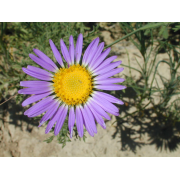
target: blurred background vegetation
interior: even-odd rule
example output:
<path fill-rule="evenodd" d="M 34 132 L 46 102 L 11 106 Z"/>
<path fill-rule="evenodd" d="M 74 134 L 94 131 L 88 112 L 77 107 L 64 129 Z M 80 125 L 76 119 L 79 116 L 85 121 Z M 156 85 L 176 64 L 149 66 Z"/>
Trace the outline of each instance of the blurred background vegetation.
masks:
<path fill-rule="evenodd" d="M 122 83 L 129 87 L 125 90 L 110 93 L 123 100 L 126 104 L 120 108 L 123 114 L 116 118 L 116 131 L 113 136 L 115 138 L 120 131 L 121 136 L 122 150 L 129 149 L 136 153 L 136 147 L 140 147 L 144 144 L 135 140 L 145 134 L 148 134 L 150 144 L 156 144 L 157 149 L 168 149 L 171 151 L 175 151 L 180 143 L 179 130 L 180 132 L 180 76 L 179 72 L 180 60 L 179 48 L 180 42 L 180 23 L 121 23 L 85 23 L 81 22 L 73 23 L 34 23 L 14 22 L 10 23 L 2 22 L 0 24 L 0 104 L 13 97 L 11 101 L 15 100 L 17 105 L 20 105 L 23 100 L 28 97 L 16 93 L 20 89 L 19 82 L 25 80 L 32 79 L 24 73 L 21 68 L 30 65 L 38 66 L 29 57 L 29 53 L 32 53 L 33 48 L 39 49 L 49 56 L 51 59 L 55 60 L 51 51 L 49 44 L 49 39 L 52 39 L 56 46 L 59 47 L 59 41 L 62 37 L 66 44 L 68 44 L 69 36 L 73 35 L 75 41 L 79 33 L 82 33 L 84 37 L 84 44 L 83 49 L 85 50 L 88 44 L 97 36 L 101 37 L 101 33 L 104 29 L 108 30 L 118 25 L 120 33 L 120 37 L 116 37 L 114 42 L 110 44 L 106 44 L 105 48 L 110 47 L 123 40 L 127 41 L 131 41 L 140 53 L 144 63 L 141 63 L 135 58 L 138 68 L 131 66 L 131 59 L 127 58 L 128 64 L 122 66 L 129 69 L 129 75 L 125 77 L 126 81 Z M 66 120 L 63 128 L 57 138 L 57 142 L 65 146 L 66 142 L 70 141 Z M 164 77 L 158 68 L 162 63 L 166 63 L 170 70 L 169 74 L 170 80 Z M 168 54 L 168 59 L 157 60 L 157 54 L 164 53 Z M 41 117 L 32 118 L 32 124 L 37 126 Z M 132 71 L 137 71 L 140 75 L 140 79 L 135 79 L 132 75 Z M 28 118 L 22 115 L 20 120 L 25 122 Z M 52 132 L 52 136 L 45 141 L 49 143 L 54 137 Z M 79 139 L 76 127 L 74 127 L 75 136 Z M 160 86 L 157 79 L 160 79 L 162 86 Z M 133 107 L 134 111 L 128 112 Z M 26 111 L 22 108 L 18 111 Z M 4 110 L 7 110 L 6 105 Z M 85 136 L 82 138 L 85 140 Z"/>

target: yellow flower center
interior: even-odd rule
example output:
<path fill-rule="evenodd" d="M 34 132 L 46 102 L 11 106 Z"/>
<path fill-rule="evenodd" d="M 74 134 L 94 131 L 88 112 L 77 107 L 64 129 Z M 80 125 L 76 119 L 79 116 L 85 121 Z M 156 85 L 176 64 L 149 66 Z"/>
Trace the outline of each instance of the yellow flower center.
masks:
<path fill-rule="evenodd" d="M 86 102 L 89 96 L 92 92 L 93 85 L 92 82 L 92 78 L 90 74 L 86 69 L 86 68 L 79 65 L 79 64 L 77 65 L 73 65 L 68 68 L 62 68 L 56 73 L 55 73 L 53 81 L 54 82 L 53 87 L 54 85 L 54 91 L 59 98 L 68 105 L 76 105 L 81 104 Z"/>

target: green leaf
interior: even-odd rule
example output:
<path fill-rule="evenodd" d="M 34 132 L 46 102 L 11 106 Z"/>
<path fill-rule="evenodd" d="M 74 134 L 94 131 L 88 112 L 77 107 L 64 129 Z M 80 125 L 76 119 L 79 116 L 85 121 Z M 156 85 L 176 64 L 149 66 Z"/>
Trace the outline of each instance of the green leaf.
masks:
<path fill-rule="evenodd" d="M 44 142 L 51 143 L 54 137 L 55 136 L 50 136 L 49 138 L 43 141 Z"/>
<path fill-rule="evenodd" d="M 162 35 L 163 35 L 163 38 L 167 39 L 168 37 L 168 28 L 166 26 L 165 28 Z"/>

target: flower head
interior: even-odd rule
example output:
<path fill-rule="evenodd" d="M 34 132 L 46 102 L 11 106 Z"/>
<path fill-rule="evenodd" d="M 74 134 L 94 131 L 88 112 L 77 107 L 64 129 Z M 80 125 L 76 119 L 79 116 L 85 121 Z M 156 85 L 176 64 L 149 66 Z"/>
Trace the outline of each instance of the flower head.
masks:
<path fill-rule="evenodd" d="M 39 115 L 45 113 L 40 122 L 39 128 L 44 122 L 49 121 L 45 133 L 49 132 L 55 124 L 54 134 L 58 135 L 67 116 L 68 116 L 68 125 L 70 133 L 70 137 L 72 137 L 74 124 L 76 124 L 79 136 L 83 137 L 83 127 L 84 125 L 88 132 L 92 137 L 97 131 L 95 120 L 105 129 L 106 127 L 103 118 L 110 120 L 108 113 L 118 116 L 119 112 L 118 108 L 112 103 L 123 104 L 122 101 L 109 94 L 102 92 L 102 90 L 121 90 L 127 87 L 114 83 L 119 83 L 125 80 L 121 78 L 109 78 L 112 76 L 123 71 L 123 68 L 117 68 L 121 63 L 121 61 L 111 62 L 117 58 L 117 56 L 113 56 L 106 59 L 106 58 L 110 51 L 110 47 L 103 51 L 104 46 L 103 42 L 99 44 L 99 38 L 94 39 L 89 45 L 84 53 L 83 57 L 81 59 L 83 42 L 83 37 L 81 33 L 77 40 L 76 47 L 74 47 L 73 37 L 70 35 L 69 42 L 69 51 L 61 38 L 60 42 L 61 52 L 63 56 L 64 62 L 60 53 L 51 39 L 49 42 L 55 58 L 59 64 L 58 66 L 46 55 L 38 49 L 34 49 L 34 53 L 38 56 L 29 53 L 30 58 L 44 69 L 28 65 L 27 68 L 21 68 L 25 73 L 40 80 L 28 81 L 20 81 L 21 86 L 28 87 L 17 91 L 21 94 L 34 94 L 22 103 L 22 107 L 38 101 L 38 102 L 23 113 L 29 117 L 34 117 Z"/>

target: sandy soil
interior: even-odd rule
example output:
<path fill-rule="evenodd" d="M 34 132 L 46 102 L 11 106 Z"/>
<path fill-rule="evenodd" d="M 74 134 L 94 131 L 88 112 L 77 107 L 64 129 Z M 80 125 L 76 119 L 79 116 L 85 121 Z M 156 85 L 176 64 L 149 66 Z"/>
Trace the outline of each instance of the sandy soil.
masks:
<path fill-rule="evenodd" d="M 38 128 L 36 123 L 34 123 L 22 114 L 22 109 L 21 105 L 16 105 L 12 100 L 0 107 L 0 156 L 24 156 L 36 156 L 91 156 L 116 156 L 114 157 L 124 156 L 180 156 L 180 149 L 176 149 L 176 151 L 162 150 L 163 151 L 157 150 L 156 144 L 151 144 L 147 133 L 141 137 L 137 137 L 133 141 L 123 129 L 117 129 L 118 124 L 115 121 L 115 117 L 112 117 L 111 121 L 106 122 L 107 130 L 102 129 L 98 124 L 97 126 L 98 132 L 94 138 L 89 136 L 86 132 L 86 142 L 80 141 L 73 138 L 72 142 L 68 143 L 64 148 L 54 140 L 49 144 L 42 141 L 48 138 L 50 134 L 44 135 L 45 127 Z M 124 64 L 128 64 L 128 58 L 126 53 L 126 49 L 128 51 L 130 60 L 133 67 L 139 68 L 135 60 L 135 58 L 142 64 L 142 59 L 140 54 L 136 48 L 129 42 L 123 41 L 113 46 L 111 51 L 111 55 L 118 55 L 117 60 L 122 60 Z M 109 30 L 104 30 L 102 33 L 102 37 L 107 45 L 115 40 L 112 38 L 117 38 L 120 36 L 118 28 L 116 27 L 113 32 L 113 37 Z M 162 74 L 168 78 L 169 70 L 167 64 L 162 64 L 159 70 Z M 124 77 L 122 76 L 130 74 L 128 68 L 126 68 L 119 76 Z M 167 54 L 159 54 L 157 58 L 159 60 L 163 58 L 168 59 Z M 140 74 L 132 70 L 132 74 L 136 80 L 139 78 Z M 123 116 L 123 110 L 120 107 L 120 111 Z M 133 111 L 132 107 L 129 111 Z"/>

